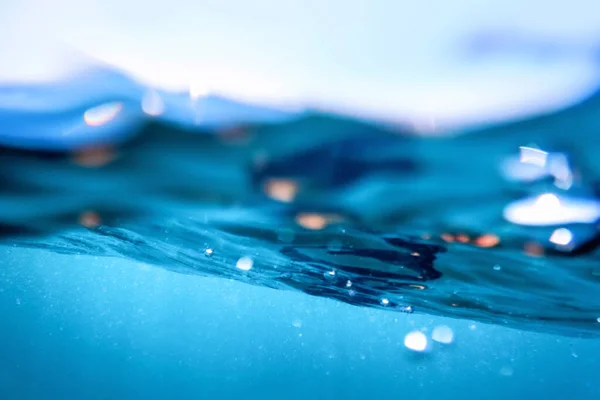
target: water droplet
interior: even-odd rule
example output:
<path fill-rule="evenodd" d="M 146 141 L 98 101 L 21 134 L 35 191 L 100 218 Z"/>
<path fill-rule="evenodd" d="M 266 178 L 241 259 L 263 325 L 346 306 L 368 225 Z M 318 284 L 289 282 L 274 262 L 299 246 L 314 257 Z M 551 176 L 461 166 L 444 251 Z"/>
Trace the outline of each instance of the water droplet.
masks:
<path fill-rule="evenodd" d="M 249 271 L 253 266 L 253 262 L 252 258 L 248 257 L 243 257 L 238 260 L 236 264 L 236 268 L 237 268 L 244 271 Z"/>
<path fill-rule="evenodd" d="M 207 248 L 204 253 L 205 253 L 206 256 L 211 257 L 213 255 L 214 251 L 212 248 Z"/>
<path fill-rule="evenodd" d="M 454 333 L 450 327 L 443 325 L 441 325 L 434 328 L 432 332 L 432 339 L 438 343 L 447 344 L 451 344 L 454 340 Z"/>
<path fill-rule="evenodd" d="M 346 285 L 347 289 L 348 288 L 352 287 L 352 282 L 349 280 L 347 280 Z"/>
<path fill-rule="evenodd" d="M 389 299 L 386 298 L 382 298 L 381 301 L 380 301 L 383 306 L 385 306 L 389 305 L 390 302 Z"/>
<path fill-rule="evenodd" d="M 496 264 L 496 265 L 493 266 L 493 268 L 495 271 L 499 271 L 501 270 L 501 266 Z"/>
<path fill-rule="evenodd" d="M 405 347 L 413 351 L 422 352 L 428 349 L 428 340 L 426 336 L 423 332 L 419 331 L 413 331 L 405 335 L 404 342 Z"/>

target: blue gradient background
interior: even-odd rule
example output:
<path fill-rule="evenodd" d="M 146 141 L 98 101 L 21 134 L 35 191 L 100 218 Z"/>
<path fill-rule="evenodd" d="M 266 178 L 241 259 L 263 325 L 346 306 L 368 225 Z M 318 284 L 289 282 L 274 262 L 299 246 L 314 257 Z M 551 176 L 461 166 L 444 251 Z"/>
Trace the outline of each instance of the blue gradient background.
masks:
<path fill-rule="evenodd" d="M 242 399 L 380 399 L 385 398 L 442 399 L 498 398 L 594 399 L 600 397 L 599 341 L 564 338 L 485 325 L 464 321 L 363 309 L 301 294 L 271 290 L 228 281 L 175 274 L 160 269 L 113 259 L 65 256 L 1 247 L 0 292 L 0 312 L 3 322 L 0 332 L 0 397 L 7 399 L 135 399 Z M 455 330 L 456 342 L 449 346 L 436 345 L 428 355 L 411 354 L 403 345 L 404 334 L 414 329 L 431 328 L 443 323 Z"/>

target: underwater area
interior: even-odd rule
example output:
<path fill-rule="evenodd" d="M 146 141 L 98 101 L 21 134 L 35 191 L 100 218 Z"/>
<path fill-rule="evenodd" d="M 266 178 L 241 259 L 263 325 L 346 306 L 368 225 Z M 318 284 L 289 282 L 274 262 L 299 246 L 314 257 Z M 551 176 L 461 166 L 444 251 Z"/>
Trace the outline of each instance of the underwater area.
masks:
<path fill-rule="evenodd" d="M 3 79 L 8 67 L 0 68 L 0 381 L 1 399 L 255 399 L 503 398 L 600 399 L 600 65 L 596 46 L 499 30 L 499 34 L 476 36 L 475 52 L 525 53 L 536 61 L 530 79 L 489 83 L 497 92 L 477 92 L 475 86 L 427 84 L 440 90 L 436 105 L 421 105 L 418 90 L 411 86 L 401 101 L 393 97 L 401 82 L 392 78 L 393 65 L 377 64 L 355 88 L 351 73 L 371 64 L 363 59 L 324 63 L 327 52 L 313 51 L 314 65 L 306 60 L 306 82 L 321 79 L 323 92 L 306 89 L 323 102 L 300 105 L 286 100 L 282 87 L 273 101 L 260 101 L 251 79 L 228 82 L 248 94 L 246 98 L 192 84 L 184 91 L 147 83 L 131 59 L 130 69 L 102 59 L 54 80 Z M 388 54 L 363 36 L 378 30 L 364 21 L 362 49 L 376 58 Z M 571 93 L 548 76 L 580 76 L 570 82 Z M 53 22 L 31 17 L 38 29 L 57 30 Z M 348 75 L 339 76 L 328 67 L 347 61 Z M 464 64 L 500 74 L 468 58 Z M 350 96 L 350 88 L 365 90 L 363 98 Z M 0 49 L 9 54 L 9 40 L 2 38 Z M 559 68 L 548 75 L 538 71 L 549 65 Z M 297 71 L 298 59 L 291 58 L 289 71 Z M 520 86 L 536 96 L 521 97 Z M 122 13 L 122 24 L 134 14 Z M 387 71 L 375 85 L 380 69 Z"/>

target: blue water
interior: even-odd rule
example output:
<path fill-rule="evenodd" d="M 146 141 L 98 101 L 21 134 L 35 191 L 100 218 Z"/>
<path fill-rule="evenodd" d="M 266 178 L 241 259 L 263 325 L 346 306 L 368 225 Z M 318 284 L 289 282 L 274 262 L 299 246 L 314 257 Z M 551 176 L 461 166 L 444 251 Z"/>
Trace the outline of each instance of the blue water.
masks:
<path fill-rule="evenodd" d="M 520 331 L 476 322 L 361 308 L 299 293 L 272 290 L 217 278 L 198 278 L 113 259 L 53 255 L 46 252 L 3 248 L 0 301 L 3 324 L 0 334 L 0 391 L 5 399 L 141 399 L 216 399 L 332 399 L 395 398 L 428 399 L 502 398 L 595 399 L 600 393 L 598 374 L 599 341 Z M 428 354 L 413 354 L 404 347 L 403 336 L 413 330 L 427 329 L 428 334 L 441 323 L 454 329 L 456 342 L 448 346 L 437 344 Z"/>
<path fill-rule="evenodd" d="M 200 97 L 154 92 L 114 71 L 100 70 L 51 85 L 0 88 L 0 229 L 3 257 L 1 307 L 7 327 L 1 332 L 0 389 L 10 398 L 240 398 L 359 398 L 407 395 L 417 398 L 485 396 L 512 397 L 550 396 L 566 386 L 575 398 L 595 398 L 600 392 L 596 358 L 600 328 L 600 202 L 600 143 L 597 95 L 559 113 L 441 136 L 422 136 L 410 126 L 394 126 L 308 111 L 283 111 L 233 102 L 217 96 Z M 428 336 L 440 324 L 451 326 L 457 342 L 446 346 L 436 342 L 423 353 L 411 352 L 402 340 L 409 331 L 424 330 Z M 488 382 L 472 390 L 473 380 Z"/>

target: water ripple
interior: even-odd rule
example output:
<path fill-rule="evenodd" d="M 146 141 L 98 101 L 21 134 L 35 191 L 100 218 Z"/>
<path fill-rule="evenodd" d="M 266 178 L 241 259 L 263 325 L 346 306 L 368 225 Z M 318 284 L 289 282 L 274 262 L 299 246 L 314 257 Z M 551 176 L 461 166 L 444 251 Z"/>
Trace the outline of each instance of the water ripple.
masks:
<path fill-rule="evenodd" d="M 423 138 L 404 127 L 385 127 L 338 116 L 278 110 L 242 104 L 213 96 L 162 93 L 144 88 L 115 73 L 84 75 L 71 82 L 41 87 L 0 87 L 0 234 L 3 244 L 39 248 L 61 253 L 127 257 L 181 273 L 228 278 L 277 289 L 295 290 L 356 305 L 405 313 L 422 312 L 570 335 L 600 337 L 600 267 L 599 228 L 600 124 L 598 95 L 564 112 L 445 138 Z"/>

